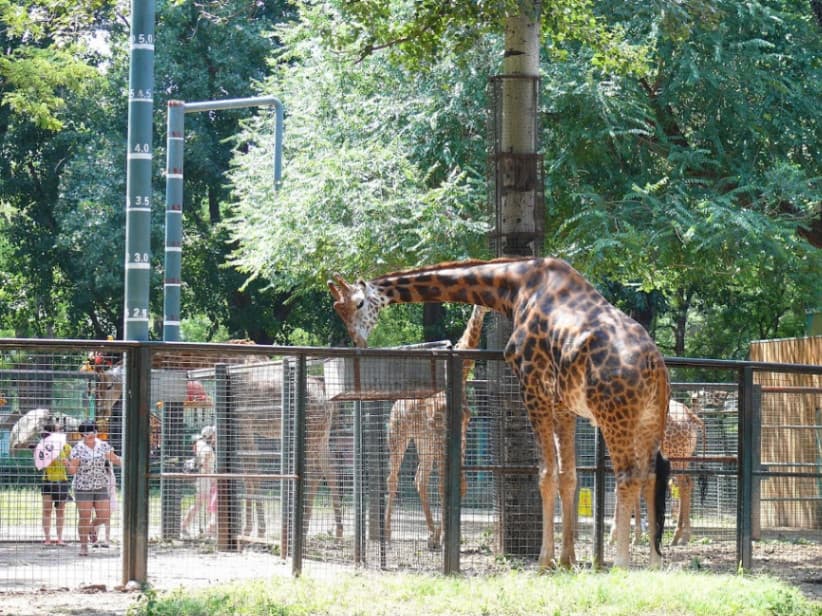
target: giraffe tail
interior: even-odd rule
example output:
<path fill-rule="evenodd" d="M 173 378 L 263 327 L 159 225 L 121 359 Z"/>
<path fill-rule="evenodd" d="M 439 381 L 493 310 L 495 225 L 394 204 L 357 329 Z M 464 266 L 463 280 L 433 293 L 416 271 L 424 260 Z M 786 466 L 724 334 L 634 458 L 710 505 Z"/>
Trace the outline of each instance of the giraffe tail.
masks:
<path fill-rule="evenodd" d="M 666 506 L 667 488 L 671 470 L 671 463 L 662 455 L 661 451 L 657 451 L 655 465 L 655 492 L 654 505 L 656 525 L 654 532 L 654 546 L 657 553 L 661 553 L 660 546 L 663 534 L 664 528 Z"/>

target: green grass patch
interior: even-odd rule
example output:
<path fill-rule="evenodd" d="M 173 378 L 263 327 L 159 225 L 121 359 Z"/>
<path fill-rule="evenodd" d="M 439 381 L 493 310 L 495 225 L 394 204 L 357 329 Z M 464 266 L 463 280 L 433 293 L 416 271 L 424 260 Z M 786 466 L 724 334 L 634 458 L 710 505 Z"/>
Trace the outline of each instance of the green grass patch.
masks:
<path fill-rule="evenodd" d="M 265 616 L 344 615 L 348 616 L 487 615 L 497 616 L 590 614 L 600 616 L 671 615 L 718 616 L 742 615 L 751 616 L 822 616 L 822 603 L 809 600 L 796 589 L 772 577 L 668 571 L 659 572 L 615 570 L 607 573 L 565 572 L 542 574 L 531 572 L 512 572 L 486 577 L 443 576 L 411 574 L 343 573 L 327 579 L 304 577 L 298 579 L 280 578 L 220 586 L 190 593 L 182 590 L 162 594 L 149 590 L 129 611 L 130 616 L 244 615 Z"/>

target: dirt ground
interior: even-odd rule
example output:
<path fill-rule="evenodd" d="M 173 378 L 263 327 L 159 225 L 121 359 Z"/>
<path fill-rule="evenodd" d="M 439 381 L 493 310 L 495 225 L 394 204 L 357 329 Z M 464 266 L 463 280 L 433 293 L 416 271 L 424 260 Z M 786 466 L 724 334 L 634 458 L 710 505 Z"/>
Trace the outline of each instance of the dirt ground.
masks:
<path fill-rule="evenodd" d="M 137 591 L 129 592 L 90 587 L 85 589 L 65 590 L 45 590 L 34 592 L 12 592 L 0 594 L 0 613 L 4 616 L 33 616 L 60 615 L 83 616 L 118 616 L 125 615 L 129 606 L 136 601 L 141 594 Z"/>

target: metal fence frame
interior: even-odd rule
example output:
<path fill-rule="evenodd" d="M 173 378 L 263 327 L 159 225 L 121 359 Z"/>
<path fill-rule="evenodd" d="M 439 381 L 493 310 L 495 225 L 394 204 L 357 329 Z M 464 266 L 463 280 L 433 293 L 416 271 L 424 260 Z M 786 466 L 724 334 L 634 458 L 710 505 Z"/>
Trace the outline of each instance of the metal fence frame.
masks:
<path fill-rule="evenodd" d="M 26 349 L 36 351 L 91 351 L 127 354 L 127 371 L 124 386 L 123 495 L 122 522 L 123 526 L 122 581 L 146 582 L 148 573 L 148 500 L 149 480 L 154 477 L 149 466 L 150 396 L 152 355 L 158 352 L 211 352 L 225 354 L 263 353 L 291 358 L 296 362 L 296 419 L 293 427 L 296 445 L 293 475 L 281 475 L 280 480 L 293 483 L 292 513 L 292 575 L 301 575 L 303 554 L 302 533 L 293 531 L 301 528 L 304 495 L 302 477 L 305 467 L 305 446 L 306 362 L 308 358 L 361 358 L 417 357 L 446 362 L 447 374 L 460 375 L 463 359 L 500 361 L 503 355 L 497 351 L 455 351 L 451 349 L 363 349 L 257 346 L 155 342 L 114 342 L 67 340 L 0 339 L 0 349 Z M 759 467 L 755 449 L 756 428 L 754 375 L 758 372 L 822 375 L 822 366 L 708 359 L 666 358 L 668 367 L 733 371 L 737 376 L 739 414 L 736 479 L 738 483 L 737 540 L 737 561 L 745 569 L 751 568 L 754 527 L 753 505 L 756 481 L 775 473 Z M 449 378 L 446 389 L 448 446 L 444 474 L 446 480 L 442 519 L 444 535 L 442 570 L 446 574 L 460 571 L 460 434 L 462 386 L 460 378 Z M 594 509 L 594 563 L 603 561 L 605 496 L 604 478 L 608 472 L 602 439 L 598 437 L 596 459 L 595 472 Z M 361 503 L 355 519 L 355 547 L 364 540 L 364 515 Z M 358 467 L 355 457 L 355 511 L 358 503 L 356 475 L 362 473 L 362 461 Z M 822 480 L 821 472 L 790 474 Z M 355 444 L 359 438 L 356 420 L 359 403 L 355 400 Z"/>

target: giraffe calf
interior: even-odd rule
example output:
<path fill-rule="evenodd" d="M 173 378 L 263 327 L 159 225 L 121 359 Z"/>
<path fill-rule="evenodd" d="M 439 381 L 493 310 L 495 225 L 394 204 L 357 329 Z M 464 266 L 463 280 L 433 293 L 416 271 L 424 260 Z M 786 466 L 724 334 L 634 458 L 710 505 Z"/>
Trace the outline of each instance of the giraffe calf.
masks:
<path fill-rule="evenodd" d="M 425 399 L 401 399 L 396 401 L 391 410 L 388 425 L 389 469 L 387 480 L 387 502 L 385 512 L 385 537 L 390 541 L 393 504 L 398 485 L 400 469 L 405 452 L 413 440 L 416 447 L 419 461 L 415 475 L 415 483 L 429 531 L 428 548 L 434 550 L 440 547 L 441 528 L 435 521 L 430 508 L 428 489 L 431 474 L 435 463 L 441 476 L 445 468 L 446 436 L 446 413 L 447 401 L 445 392 L 439 392 Z M 479 345 L 484 317 L 488 309 L 482 306 L 475 306 L 460 341 L 455 344 L 455 349 L 474 349 Z M 467 432 L 471 416 L 465 392 L 465 383 L 475 362 L 466 359 L 462 368 L 463 393 L 461 427 L 461 455 L 464 462 Z M 439 485 L 440 503 L 445 503 L 445 483 L 440 475 Z M 467 485 L 464 470 L 461 474 L 461 496 L 465 495 Z"/>

